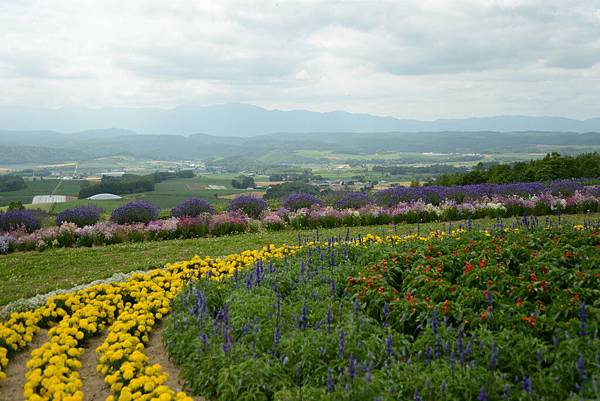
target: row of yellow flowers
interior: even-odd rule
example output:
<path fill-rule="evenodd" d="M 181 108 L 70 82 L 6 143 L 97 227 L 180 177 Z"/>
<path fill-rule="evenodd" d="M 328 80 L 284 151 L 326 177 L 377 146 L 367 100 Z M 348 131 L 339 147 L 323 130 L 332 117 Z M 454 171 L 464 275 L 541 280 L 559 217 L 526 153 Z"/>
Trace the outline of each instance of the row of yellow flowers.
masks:
<path fill-rule="evenodd" d="M 3 360 L 3 367 L 8 363 L 8 351 L 4 344 L 16 344 L 11 349 L 11 353 L 26 347 L 39 327 L 52 327 L 49 331 L 49 341 L 31 353 L 24 389 L 25 398 L 31 400 L 83 400 L 82 384 L 77 371 L 85 340 L 110 326 L 110 332 L 104 345 L 99 351 L 121 370 L 121 365 L 125 365 L 127 374 L 114 376 L 113 365 L 102 365 L 107 359 L 102 360 L 99 368 L 102 373 L 106 373 L 106 381 L 119 399 L 127 399 L 128 391 L 137 390 L 135 399 L 147 399 L 158 396 L 164 399 L 181 398 L 184 394 L 177 395 L 162 384 L 167 377 L 160 373 L 160 367 L 148 365 L 147 359 L 141 352 L 156 321 L 161 319 L 169 311 L 170 301 L 188 280 L 204 276 L 218 281 L 238 270 L 259 260 L 292 254 L 298 248 L 286 246 L 277 248 L 270 246 L 258 251 L 246 251 L 221 258 L 194 258 L 188 261 L 167 265 L 165 269 L 157 269 L 145 274 L 134 274 L 127 282 L 94 286 L 69 294 L 63 294 L 50 298 L 45 306 L 25 315 L 13 314 L 3 327 L 10 331 L 2 339 L 2 344 L 7 356 Z M 128 361 L 116 361 L 110 351 L 115 351 L 117 356 L 127 354 Z M 120 334 L 132 336 L 126 341 L 121 341 Z M 115 344 L 131 348 L 114 350 Z M 28 322 L 23 323 L 24 316 L 28 316 Z M 131 324 L 132 320 L 136 322 L 135 329 Z M 125 362 L 138 363 L 132 366 Z"/>
<path fill-rule="evenodd" d="M 142 353 L 152 327 L 170 310 L 170 303 L 187 281 L 202 278 L 221 280 L 258 261 L 281 257 L 292 254 L 302 247 L 288 246 L 277 247 L 270 245 L 258 251 L 250 250 L 220 258 L 195 257 L 190 260 L 166 265 L 164 269 L 157 269 L 144 274 L 135 274 L 123 283 L 97 285 L 73 293 L 57 295 L 49 299 L 46 305 L 34 311 L 15 313 L 5 322 L 0 325 L 0 380 L 10 356 L 26 347 L 40 327 L 52 327 L 49 331 L 49 341 L 31 353 L 24 389 L 26 400 L 83 400 L 82 385 L 78 370 L 85 340 L 110 326 L 106 341 L 97 349 L 101 356 L 98 368 L 118 400 L 159 398 L 163 400 L 182 399 L 186 397 L 182 392 L 178 394 L 164 385 L 166 376 L 157 365 L 150 366 L 147 357 Z M 353 243 L 359 247 L 370 243 L 396 242 L 404 240 L 428 240 L 434 237 L 446 236 L 445 232 L 434 232 L 427 236 L 414 235 L 406 237 L 392 236 L 383 237 L 369 235 Z M 458 235 L 460 231 L 454 231 L 450 235 Z M 306 246 L 316 246 L 314 242 Z"/>

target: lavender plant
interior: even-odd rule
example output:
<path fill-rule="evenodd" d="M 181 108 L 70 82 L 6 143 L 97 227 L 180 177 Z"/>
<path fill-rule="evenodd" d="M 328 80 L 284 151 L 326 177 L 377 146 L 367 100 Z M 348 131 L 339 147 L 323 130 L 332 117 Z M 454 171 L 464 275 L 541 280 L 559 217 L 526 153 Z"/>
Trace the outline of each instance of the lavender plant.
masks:
<path fill-rule="evenodd" d="M 195 198 L 191 198 L 182 202 L 172 209 L 170 213 L 172 217 L 195 217 L 205 213 L 209 214 L 213 214 L 215 212 L 213 207 L 208 201 L 204 199 Z"/>
<path fill-rule="evenodd" d="M 267 205 L 265 201 L 261 198 L 249 195 L 241 195 L 229 203 L 228 210 L 231 211 L 240 211 L 245 213 L 248 217 L 256 219 L 260 217 L 263 212 L 267 209 Z"/>
<path fill-rule="evenodd" d="M 66 209 L 58 214 L 56 218 L 56 224 L 60 225 L 66 222 L 73 223 L 79 227 L 82 227 L 92 225 L 96 223 L 100 220 L 102 209 L 95 206 L 82 206 L 80 207 Z"/>
<path fill-rule="evenodd" d="M 143 223 L 147 223 L 158 218 L 160 209 L 150 202 L 143 200 L 137 200 L 128 203 L 114 210 L 111 216 L 111 221 L 112 221 L 118 224 Z"/>
<path fill-rule="evenodd" d="M 21 228 L 28 232 L 32 232 L 40 228 L 40 222 L 33 212 L 28 210 L 23 209 L 21 210 L 12 210 L 4 213 L 0 212 L 0 232 L 4 231 L 7 232 Z"/>
<path fill-rule="evenodd" d="M 322 205 L 322 202 L 315 196 L 311 194 L 305 193 L 294 193 L 286 197 L 283 203 L 283 207 L 291 211 L 297 211 L 298 209 L 309 208 L 316 205 Z"/>

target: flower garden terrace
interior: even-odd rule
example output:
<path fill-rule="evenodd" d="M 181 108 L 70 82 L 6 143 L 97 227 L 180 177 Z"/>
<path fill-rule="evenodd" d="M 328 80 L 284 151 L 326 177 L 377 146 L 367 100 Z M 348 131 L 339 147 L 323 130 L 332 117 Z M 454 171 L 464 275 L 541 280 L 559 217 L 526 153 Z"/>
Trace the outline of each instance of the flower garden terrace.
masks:
<path fill-rule="evenodd" d="M 0 253 L 19 251 L 44 250 L 49 248 L 102 246 L 121 243 L 223 236 L 245 232 L 344 227 L 449 221 L 486 218 L 596 213 L 600 210 L 600 195 L 596 186 L 584 187 L 580 181 L 557 182 L 549 187 L 541 183 L 448 187 L 392 188 L 371 196 L 365 193 L 351 193 L 333 201 L 334 206 L 325 206 L 321 200 L 309 194 L 293 194 L 283 204 L 289 208 L 269 210 L 262 199 L 247 196 L 236 199 L 227 212 L 215 213 L 206 200 L 188 200 L 172 210 L 169 219 L 157 219 L 159 210 L 148 202 L 136 201 L 115 210 L 112 221 L 98 221 L 100 214 L 93 208 L 79 208 L 58 217 L 60 225 L 41 228 L 29 211 L 17 211 L 0 214 Z M 538 192 L 547 189 L 556 192 Z"/>
<path fill-rule="evenodd" d="M 174 308 L 163 341 L 179 365 L 191 391 L 217 399 L 297 399 L 302 393 L 312 399 L 405 399 L 463 392 L 500 399 L 508 385 L 509 397 L 544 395 L 539 388 L 547 385 L 558 394 L 591 395 L 599 372 L 592 362 L 596 357 L 598 310 L 598 229 L 581 225 L 550 229 L 531 224 L 513 228 L 497 227 L 495 231 L 455 229 L 407 236 L 368 236 L 362 239 L 266 248 L 220 258 L 196 258 L 144 274 L 135 274 L 126 282 L 91 287 L 77 292 L 55 296 L 37 310 L 13 314 L 0 328 L 0 361 L 4 370 L 11 359 L 26 347 L 41 327 L 50 327 L 49 341 L 31 353 L 24 393 L 27 399 L 83 399 L 79 361 L 90 338 L 108 331 L 100 347 L 98 369 L 116 399 L 187 398 L 164 384 L 166 378 L 160 366 L 151 365 L 144 351 L 152 328 Z M 515 373 L 506 366 L 511 346 L 520 351 L 523 369 L 512 382 L 504 376 Z M 565 381 L 555 384 L 543 373 L 546 366 Z M 491 357 L 496 348 L 495 367 L 483 369 L 483 360 Z M 541 359 L 531 355 L 533 348 L 541 352 Z"/>

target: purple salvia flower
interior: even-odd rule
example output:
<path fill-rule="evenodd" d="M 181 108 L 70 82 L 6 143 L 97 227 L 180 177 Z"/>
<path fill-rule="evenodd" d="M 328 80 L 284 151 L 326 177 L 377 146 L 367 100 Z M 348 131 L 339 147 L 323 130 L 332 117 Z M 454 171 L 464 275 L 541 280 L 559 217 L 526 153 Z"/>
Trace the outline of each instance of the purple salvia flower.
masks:
<path fill-rule="evenodd" d="M 414 397 L 415 401 L 422 401 L 422 399 L 420 395 L 420 393 L 418 389 L 417 390 L 416 388 Z"/>
<path fill-rule="evenodd" d="M 302 309 L 301 314 L 298 320 L 298 327 L 303 330 L 306 328 L 307 324 L 307 309 L 306 302 L 304 302 Z"/>
<path fill-rule="evenodd" d="M 326 315 L 326 319 L 325 319 L 327 327 L 327 331 L 328 333 L 330 332 L 330 328 L 332 321 L 332 313 L 330 307 L 328 307 L 327 310 Z"/>
<path fill-rule="evenodd" d="M 362 370 L 365 375 L 365 382 L 367 383 L 371 383 L 372 379 L 371 368 L 370 364 L 371 363 L 363 362 L 362 366 Z"/>
<path fill-rule="evenodd" d="M 388 334 L 387 338 L 386 339 L 386 353 L 388 357 L 388 358 L 392 356 L 394 351 L 393 350 L 393 338 L 391 334 Z"/>
<path fill-rule="evenodd" d="M 349 360 L 348 371 L 348 375 L 351 382 L 355 380 L 357 367 L 358 364 L 356 359 L 353 354 L 351 354 Z"/>
<path fill-rule="evenodd" d="M 577 370 L 580 377 L 583 383 L 587 382 L 588 377 L 585 368 L 585 361 L 583 355 L 580 355 L 576 363 Z"/>
<path fill-rule="evenodd" d="M 338 349 L 338 354 L 341 356 L 343 356 L 345 351 L 345 337 L 346 335 L 344 331 L 342 330 L 341 329 L 339 334 Z"/>
<path fill-rule="evenodd" d="M 390 313 L 390 308 L 388 303 L 386 303 L 383 308 L 384 323 L 383 321 L 384 328 L 385 327 L 389 326 L 388 325 L 387 321 Z"/>
<path fill-rule="evenodd" d="M 204 333 L 203 332 L 200 336 L 200 340 L 201 340 L 205 348 L 208 348 L 209 344 L 208 336 Z"/>
<path fill-rule="evenodd" d="M 445 379 L 441 384 L 441 394 L 442 398 L 445 398 L 447 385 Z"/>
<path fill-rule="evenodd" d="M 332 393 L 334 390 L 334 384 L 332 374 L 332 369 L 330 368 L 329 367 L 326 380 L 326 384 L 327 392 Z"/>
<path fill-rule="evenodd" d="M 510 392 L 510 386 L 509 384 L 505 384 L 503 388 L 503 401 L 507 401 L 509 400 Z"/>
<path fill-rule="evenodd" d="M 488 395 L 484 387 L 481 387 L 480 392 L 477 399 L 479 401 L 488 401 Z"/>
<path fill-rule="evenodd" d="M 275 330 L 274 335 L 274 347 L 276 348 L 279 346 L 281 338 L 281 330 L 279 325 L 278 325 Z"/>
<path fill-rule="evenodd" d="M 489 365 L 489 369 L 492 370 L 496 368 L 497 364 L 498 349 L 496 344 L 494 341 L 492 344 L 490 360 Z"/>
<path fill-rule="evenodd" d="M 337 296 L 337 292 L 335 280 L 332 278 L 330 282 L 332 297 L 336 298 L 335 297 Z"/>
<path fill-rule="evenodd" d="M 523 381 L 523 389 L 526 393 L 530 393 L 533 391 L 533 387 L 532 382 L 529 376 L 524 376 Z"/>
<path fill-rule="evenodd" d="M 425 363 L 429 363 L 432 357 L 433 351 L 431 347 L 427 346 L 425 350 Z"/>

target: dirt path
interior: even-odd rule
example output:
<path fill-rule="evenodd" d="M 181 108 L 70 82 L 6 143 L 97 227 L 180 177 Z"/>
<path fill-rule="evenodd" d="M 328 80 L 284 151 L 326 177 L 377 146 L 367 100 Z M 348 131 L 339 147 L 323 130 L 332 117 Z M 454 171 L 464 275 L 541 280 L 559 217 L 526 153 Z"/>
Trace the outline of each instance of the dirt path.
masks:
<path fill-rule="evenodd" d="M 85 401 L 103 401 L 111 394 L 109 388 L 104 382 L 102 375 L 95 370 L 98 363 L 98 355 L 95 350 L 105 340 L 106 332 L 92 338 L 85 343 L 85 351 L 81 358 L 82 367 L 79 371 L 83 387 Z M 47 330 L 42 329 L 34 338 L 29 347 L 15 356 L 9 363 L 6 370 L 7 378 L 0 382 L 0 401 L 15 401 L 23 399 L 23 387 L 25 383 L 25 375 L 27 371 L 26 363 L 30 358 L 31 350 L 39 347 L 48 340 Z M 149 343 L 143 352 L 149 357 L 150 364 L 160 363 L 162 371 L 168 374 L 166 385 L 177 392 L 183 389 L 183 383 L 179 378 L 179 369 L 169 358 L 162 344 L 161 336 L 163 327 L 160 323 L 153 331 Z M 206 401 L 201 397 L 193 396 L 194 401 Z"/>
<path fill-rule="evenodd" d="M 47 330 L 41 329 L 33 339 L 28 348 L 17 354 L 9 363 L 6 370 L 7 378 L 0 382 L 0 401 L 15 401 L 23 399 L 23 389 L 25 382 L 25 375 L 27 371 L 26 363 L 30 359 L 30 355 L 32 350 L 41 346 L 44 342 L 48 341 L 48 337 Z"/>
<path fill-rule="evenodd" d="M 145 349 L 144 352 L 148 357 L 151 365 L 158 363 L 161 367 L 161 371 L 168 374 L 168 379 L 166 385 L 175 391 L 183 391 L 184 384 L 179 378 L 179 369 L 170 359 L 162 343 L 162 338 L 163 326 L 160 322 L 154 329 L 150 338 L 150 340 Z M 195 401 L 205 401 L 204 397 L 192 396 Z"/>
<path fill-rule="evenodd" d="M 85 351 L 81 358 L 82 365 L 80 371 L 79 369 L 81 379 L 83 383 L 84 400 L 89 401 L 104 401 L 111 393 L 108 386 L 105 383 L 101 374 L 96 371 L 96 367 L 98 363 L 98 355 L 96 352 L 96 348 L 101 345 L 105 338 L 106 333 L 102 333 L 102 334 L 89 340 L 85 345 Z"/>

